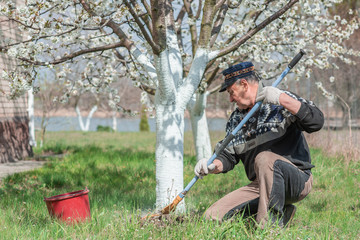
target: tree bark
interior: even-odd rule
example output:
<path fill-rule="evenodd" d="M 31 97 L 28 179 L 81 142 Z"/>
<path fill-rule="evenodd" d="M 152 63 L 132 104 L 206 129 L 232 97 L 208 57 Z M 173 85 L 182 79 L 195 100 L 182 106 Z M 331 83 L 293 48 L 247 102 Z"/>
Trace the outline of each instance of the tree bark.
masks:
<path fill-rule="evenodd" d="M 194 96 L 191 100 L 188 105 L 188 109 L 190 113 L 191 123 L 196 153 L 197 162 L 198 161 L 203 158 L 211 158 L 211 144 L 208 126 L 206 114 L 205 110 L 208 92 L 201 94 L 194 94 Z"/>

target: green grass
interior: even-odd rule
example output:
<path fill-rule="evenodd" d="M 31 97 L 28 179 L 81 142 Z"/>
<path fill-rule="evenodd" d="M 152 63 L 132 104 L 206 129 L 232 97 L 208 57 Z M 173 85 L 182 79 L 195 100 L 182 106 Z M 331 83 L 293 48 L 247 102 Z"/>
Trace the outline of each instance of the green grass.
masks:
<path fill-rule="evenodd" d="M 1 180 L 0 185 L 0 239 L 178 239 L 340 239 L 360 239 L 360 167 L 358 162 L 343 163 L 342 159 L 324 157 L 321 151 L 312 149 L 313 162 L 316 166 L 313 171 L 314 179 L 313 190 L 307 198 L 297 204 L 298 210 L 294 219 L 294 224 L 290 229 L 282 230 L 274 228 L 256 229 L 240 218 L 220 224 L 203 220 L 202 215 L 206 208 L 219 198 L 228 192 L 248 183 L 242 166 L 238 165 L 235 170 L 225 174 L 207 176 L 193 187 L 186 197 L 187 212 L 177 219 L 178 215 L 173 213 L 169 220 L 157 223 L 139 221 L 141 216 L 154 208 L 155 198 L 155 161 L 154 157 L 155 141 L 155 133 L 119 133 L 97 132 L 86 133 L 74 132 L 48 132 L 47 141 L 43 149 L 38 148 L 34 151 L 38 156 L 47 153 L 66 153 L 64 159 L 49 158 L 43 168 L 28 172 L 13 175 Z M 82 224 L 68 225 L 57 220 L 51 219 L 42 198 L 83 189 L 86 185 L 90 191 L 89 195 L 92 220 Z M 185 137 L 185 163 L 184 176 L 186 185 L 193 177 L 193 168 L 195 164 L 195 153 L 192 143 L 192 135 L 187 133 Z M 213 144 L 224 136 L 220 133 L 212 133 Z"/>

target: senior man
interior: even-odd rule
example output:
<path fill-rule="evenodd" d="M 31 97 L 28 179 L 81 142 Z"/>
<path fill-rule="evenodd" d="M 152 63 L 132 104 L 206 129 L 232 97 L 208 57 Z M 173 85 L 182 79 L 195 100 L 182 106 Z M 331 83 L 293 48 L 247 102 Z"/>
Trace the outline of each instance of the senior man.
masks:
<path fill-rule="evenodd" d="M 308 195 L 312 188 L 313 179 L 311 169 L 312 167 L 310 153 L 303 131 L 310 133 L 321 129 L 324 121 L 323 114 L 314 104 L 290 92 L 281 90 L 275 87 L 266 87 L 255 72 L 254 65 L 250 62 L 244 62 L 226 69 L 223 73 L 225 80 L 221 87 L 220 92 L 227 91 L 231 102 L 235 102 L 238 106 L 231 115 L 226 126 L 226 133 L 230 134 L 236 127 L 258 100 L 263 102 L 261 106 L 241 129 L 237 133 L 234 138 L 208 167 L 206 158 L 199 160 L 194 169 L 196 175 L 202 177 L 210 173 L 225 173 L 231 170 L 241 161 L 244 166 L 247 176 L 251 183 L 228 194 L 210 206 L 205 213 L 205 218 L 222 221 L 230 218 L 237 214 L 241 214 L 245 217 L 253 216 L 261 228 L 277 223 L 281 227 L 288 226 L 297 208 L 292 204 L 299 201 Z M 215 148 L 220 147 L 220 141 Z"/>

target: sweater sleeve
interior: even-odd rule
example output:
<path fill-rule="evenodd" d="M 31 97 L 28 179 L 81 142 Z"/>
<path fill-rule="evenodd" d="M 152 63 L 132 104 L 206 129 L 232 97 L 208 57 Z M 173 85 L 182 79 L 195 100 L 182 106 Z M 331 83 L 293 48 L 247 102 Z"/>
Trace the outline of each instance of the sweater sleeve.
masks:
<path fill-rule="evenodd" d="M 324 123 L 324 117 L 322 112 L 314 105 L 307 102 L 306 102 L 301 101 L 301 106 L 299 110 L 295 115 L 296 119 L 297 119 L 296 123 L 298 127 L 302 130 L 308 132 L 306 133 L 311 133 L 319 130 L 323 127 Z"/>
<path fill-rule="evenodd" d="M 223 165 L 223 169 L 222 173 L 225 173 L 232 170 L 235 166 L 235 165 L 239 163 L 239 160 L 236 159 L 239 159 L 235 157 L 235 154 L 231 154 L 230 152 L 225 149 L 225 150 L 220 153 L 218 157 L 217 155 L 217 159 L 221 161 Z"/>
<path fill-rule="evenodd" d="M 308 133 L 311 133 L 319 130 L 323 127 L 324 123 L 324 117 L 322 111 L 312 102 L 300 97 L 293 93 L 288 91 L 283 91 L 291 97 L 300 101 L 301 105 L 299 111 L 294 115 L 295 119 L 295 123 L 299 129 Z"/>

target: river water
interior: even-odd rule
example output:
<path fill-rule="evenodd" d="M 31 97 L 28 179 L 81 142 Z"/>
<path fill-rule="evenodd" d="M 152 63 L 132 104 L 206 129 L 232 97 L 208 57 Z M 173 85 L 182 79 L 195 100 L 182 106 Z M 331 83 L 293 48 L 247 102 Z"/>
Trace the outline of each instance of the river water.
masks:
<path fill-rule="evenodd" d="M 47 131 L 81 131 L 80 125 L 77 117 L 51 117 L 48 122 Z M 139 127 L 140 119 L 136 118 L 117 118 L 117 131 L 122 132 L 139 132 Z M 226 119 L 220 118 L 209 118 L 208 121 L 209 131 L 225 131 Z M 112 127 L 112 118 L 97 118 L 93 117 L 90 122 L 89 131 L 96 131 L 98 125 Z M 148 120 L 150 128 L 150 131 L 155 132 L 156 128 L 156 123 L 154 118 L 149 118 Z M 191 123 L 189 119 L 185 118 L 185 131 L 191 131 Z M 41 122 L 41 117 L 35 117 L 35 128 L 40 130 Z"/>

